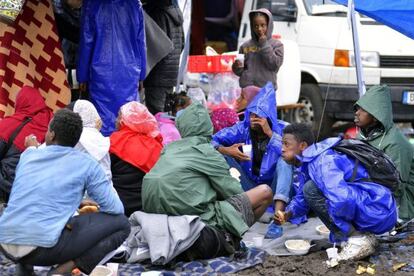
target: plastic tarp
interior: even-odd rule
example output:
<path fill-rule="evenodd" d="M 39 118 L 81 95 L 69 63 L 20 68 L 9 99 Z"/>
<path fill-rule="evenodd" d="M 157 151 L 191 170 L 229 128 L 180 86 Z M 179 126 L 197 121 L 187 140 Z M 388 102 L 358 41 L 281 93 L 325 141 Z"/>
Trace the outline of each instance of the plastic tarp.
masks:
<path fill-rule="evenodd" d="M 414 39 L 414 1 L 410 0 L 354 0 L 355 6 L 355 10 L 388 26 L 409 37 Z M 348 0 L 332 0 L 338 3 L 347 6 L 348 4 Z"/>

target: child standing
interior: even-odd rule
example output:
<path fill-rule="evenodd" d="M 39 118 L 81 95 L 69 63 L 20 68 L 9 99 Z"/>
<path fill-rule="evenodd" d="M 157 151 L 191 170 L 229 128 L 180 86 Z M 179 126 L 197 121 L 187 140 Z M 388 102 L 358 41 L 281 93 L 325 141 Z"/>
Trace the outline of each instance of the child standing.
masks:
<path fill-rule="evenodd" d="M 266 9 L 260 9 L 249 12 L 249 14 L 251 29 L 251 34 L 252 38 L 241 46 L 239 52 L 240 54 L 244 54 L 244 65 L 240 60 L 236 60 L 232 67 L 234 73 L 240 77 L 240 87 L 243 88 L 250 85 L 262 87 L 269 81 L 273 82 L 273 87 L 277 88 L 277 77 L 276 75 L 283 62 L 283 57 L 284 53 L 283 44 L 279 41 L 272 38 L 273 25 L 272 14 Z"/>

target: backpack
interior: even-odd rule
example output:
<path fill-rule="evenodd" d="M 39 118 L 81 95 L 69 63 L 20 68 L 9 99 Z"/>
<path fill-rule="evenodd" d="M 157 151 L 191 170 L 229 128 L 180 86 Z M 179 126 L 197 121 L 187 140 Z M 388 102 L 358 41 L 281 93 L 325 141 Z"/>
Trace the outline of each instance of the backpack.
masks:
<path fill-rule="evenodd" d="M 364 180 L 382 185 L 388 188 L 393 192 L 397 191 L 400 181 L 400 175 L 398 170 L 392 160 L 382 151 L 364 141 L 353 139 L 344 139 L 334 146 L 333 149 L 355 159 L 355 164 L 351 179 L 349 181 L 353 182 L 356 177 L 358 164 L 361 163 L 366 169 L 369 175 L 369 179 L 362 179 Z"/>

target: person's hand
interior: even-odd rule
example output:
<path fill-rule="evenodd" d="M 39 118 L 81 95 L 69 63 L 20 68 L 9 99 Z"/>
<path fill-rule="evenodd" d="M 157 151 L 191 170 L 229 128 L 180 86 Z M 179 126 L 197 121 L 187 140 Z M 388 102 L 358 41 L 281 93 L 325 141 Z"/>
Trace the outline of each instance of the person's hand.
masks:
<path fill-rule="evenodd" d="M 243 143 L 237 143 L 239 144 L 235 144 L 229 147 L 219 147 L 218 149 L 220 153 L 230 156 L 240 161 L 246 161 L 250 160 L 250 157 L 239 150 L 239 147 L 243 146 Z"/>
<path fill-rule="evenodd" d="M 24 144 L 26 148 L 31 147 L 31 146 L 38 147 L 40 144 L 37 140 L 36 136 L 32 134 L 25 137 L 25 141 Z"/>
<path fill-rule="evenodd" d="M 258 42 L 259 40 L 259 44 L 263 44 L 267 41 L 267 37 L 266 34 L 261 34 L 263 35 L 260 35 Z"/>
<path fill-rule="evenodd" d="M 79 83 L 79 91 L 82 92 L 86 92 L 87 90 L 87 83 Z"/>
<path fill-rule="evenodd" d="M 83 200 L 80 205 L 79 208 L 78 212 L 80 215 L 85 214 L 91 213 L 95 213 L 99 212 L 99 207 L 97 203 L 91 200 L 85 199 L 87 200 Z"/>
<path fill-rule="evenodd" d="M 274 215 L 274 223 L 278 225 L 282 225 L 282 224 L 286 223 L 286 221 L 290 219 L 291 215 L 291 213 L 289 212 L 285 212 L 278 210 Z"/>
<path fill-rule="evenodd" d="M 241 61 L 236 59 L 233 64 L 234 67 L 237 68 L 243 68 L 243 65 Z"/>
<path fill-rule="evenodd" d="M 251 118 L 251 123 L 255 125 L 259 125 L 262 129 L 265 134 L 270 138 L 272 137 L 273 133 L 270 127 L 266 118 Z"/>

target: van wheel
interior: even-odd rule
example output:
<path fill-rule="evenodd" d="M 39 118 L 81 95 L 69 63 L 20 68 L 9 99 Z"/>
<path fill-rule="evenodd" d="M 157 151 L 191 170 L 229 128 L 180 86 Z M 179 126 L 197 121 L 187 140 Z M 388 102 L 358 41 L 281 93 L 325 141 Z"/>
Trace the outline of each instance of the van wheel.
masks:
<path fill-rule="evenodd" d="M 307 83 L 301 85 L 301 91 L 298 103 L 303 104 L 304 107 L 293 110 L 291 118 L 292 122 L 301 123 L 307 123 L 311 124 L 315 135 L 317 135 L 319 126 L 322 119 L 321 129 L 319 139 L 325 138 L 331 135 L 332 131 L 333 119 L 326 114 L 322 114 L 323 110 L 323 102 L 319 87 L 315 84 Z"/>

